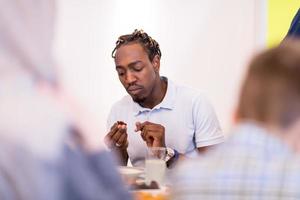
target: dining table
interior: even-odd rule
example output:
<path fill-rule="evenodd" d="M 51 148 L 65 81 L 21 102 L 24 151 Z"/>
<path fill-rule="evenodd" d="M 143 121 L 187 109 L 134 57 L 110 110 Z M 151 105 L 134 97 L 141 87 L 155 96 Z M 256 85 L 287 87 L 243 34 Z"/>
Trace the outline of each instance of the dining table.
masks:
<path fill-rule="evenodd" d="M 132 194 L 134 198 L 134 200 L 169 200 L 170 198 L 170 184 L 166 182 L 166 183 L 160 185 L 154 181 L 151 181 L 151 183 L 146 183 L 145 178 L 145 169 L 141 167 L 121 166 L 123 167 L 119 167 L 119 171 L 123 180 L 125 185 Z"/>

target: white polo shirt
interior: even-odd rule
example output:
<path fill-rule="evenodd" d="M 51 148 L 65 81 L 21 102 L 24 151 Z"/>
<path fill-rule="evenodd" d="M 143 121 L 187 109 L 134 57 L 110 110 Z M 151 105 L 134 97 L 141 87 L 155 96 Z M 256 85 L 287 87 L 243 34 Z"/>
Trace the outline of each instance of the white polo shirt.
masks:
<path fill-rule="evenodd" d="M 109 131 L 111 127 L 116 121 L 123 121 L 127 124 L 128 142 L 129 142 L 128 151 L 129 158 L 133 166 L 143 166 L 147 146 L 141 137 L 139 133 L 134 131 L 136 127 L 134 123 L 148 121 L 153 123 L 160 124 L 165 127 L 165 140 L 166 146 L 172 148 L 189 157 L 195 157 L 197 154 L 197 147 L 201 147 L 208 146 L 220 143 L 224 141 L 224 137 L 221 131 L 219 123 L 213 108 L 206 98 L 202 94 L 195 90 L 184 86 L 177 86 L 172 81 L 168 80 L 167 92 L 162 102 L 152 109 L 142 107 L 133 101 L 132 98 L 128 95 L 124 97 L 119 101 L 114 104 L 108 118 L 107 127 Z"/>

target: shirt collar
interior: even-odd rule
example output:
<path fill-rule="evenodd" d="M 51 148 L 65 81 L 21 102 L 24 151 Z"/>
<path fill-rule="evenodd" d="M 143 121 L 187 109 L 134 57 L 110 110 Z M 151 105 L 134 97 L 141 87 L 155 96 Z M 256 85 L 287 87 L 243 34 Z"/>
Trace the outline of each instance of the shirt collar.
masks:
<path fill-rule="evenodd" d="M 167 90 L 165 96 L 161 102 L 152 109 L 141 107 L 138 103 L 134 102 L 133 103 L 133 111 L 135 116 L 143 112 L 158 109 L 167 109 L 172 110 L 174 107 L 176 91 L 176 87 L 175 84 L 166 77 L 163 77 L 161 78 L 168 82 L 167 86 Z"/>

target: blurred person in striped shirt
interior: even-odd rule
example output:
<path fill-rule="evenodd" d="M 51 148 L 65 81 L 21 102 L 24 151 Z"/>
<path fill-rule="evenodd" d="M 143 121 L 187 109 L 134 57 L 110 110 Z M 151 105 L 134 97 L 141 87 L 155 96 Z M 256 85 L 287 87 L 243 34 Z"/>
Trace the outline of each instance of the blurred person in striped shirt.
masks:
<path fill-rule="evenodd" d="M 255 199 L 300 199 L 300 75 L 300 41 L 291 40 L 287 39 L 279 46 L 261 53 L 252 60 L 242 87 L 238 106 L 237 119 L 238 123 L 228 140 L 198 160 L 184 162 L 179 167 L 173 177 L 173 200 L 216 199 L 228 200 Z"/>

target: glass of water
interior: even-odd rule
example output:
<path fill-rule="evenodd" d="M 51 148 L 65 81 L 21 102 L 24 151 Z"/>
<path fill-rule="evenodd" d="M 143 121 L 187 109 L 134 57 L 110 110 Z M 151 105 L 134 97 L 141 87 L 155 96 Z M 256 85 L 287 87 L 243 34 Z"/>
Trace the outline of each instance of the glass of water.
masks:
<path fill-rule="evenodd" d="M 166 169 L 166 164 L 165 159 L 167 154 L 166 152 L 166 148 L 164 147 L 151 147 L 147 149 L 147 151 L 145 163 L 145 180 L 148 185 L 152 182 L 150 181 L 156 181 L 158 184 L 160 186 L 164 184 L 164 181 Z"/>

